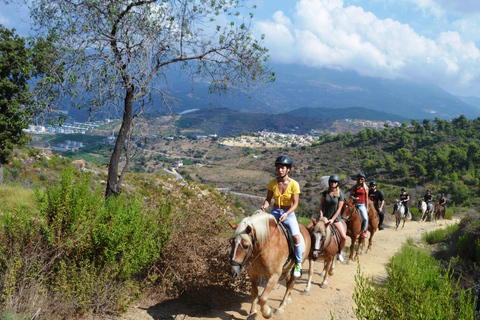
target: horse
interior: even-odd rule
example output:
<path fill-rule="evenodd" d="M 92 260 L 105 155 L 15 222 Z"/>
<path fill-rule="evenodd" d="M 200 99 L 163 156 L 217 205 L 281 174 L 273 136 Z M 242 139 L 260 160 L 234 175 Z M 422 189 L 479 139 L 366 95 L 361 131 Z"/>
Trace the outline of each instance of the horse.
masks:
<path fill-rule="evenodd" d="M 351 264 L 357 257 L 360 250 L 360 246 L 362 246 L 362 251 L 365 245 L 365 239 L 360 237 L 362 229 L 362 221 L 358 209 L 355 205 L 354 201 L 350 199 L 346 199 L 342 208 L 342 219 L 346 222 L 347 228 L 347 236 L 351 238 L 350 255 L 347 264 Z M 377 212 L 374 206 L 373 201 L 369 201 L 369 206 L 367 211 L 368 217 L 368 222 L 367 229 L 370 233 L 369 244 L 366 253 L 368 253 L 371 249 L 374 235 L 378 227 L 379 221 L 379 217 Z M 354 249 L 357 239 L 359 239 L 357 249 L 354 258 Z"/>
<path fill-rule="evenodd" d="M 433 215 L 433 211 L 434 207 L 432 205 L 432 209 L 428 210 L 428 205 L 425 201 L 424 199 L 420 199 L 418 203 L 418 209 L 421 214 L 421 217 L 419 222 L 425 222 L 430 214 L 430 220 L 432 220 Z"/>
<path fill-rule="evenodd" d="M 443 206 L 437 203 L 434 208 L 435 214 L 435 223 L 438 223 L 438 219 L 439 220 L 441 216 L 443 221 L 445 218 L 445 211 Z"/>
<path fill-rule="evenodd" d="M 328 219 L 325 217 L 321 217 L 317 224 L 316 219 L 312 218 L 314 226 L 311 231 L 311 248 L 309 256 L 309 268 L 307 285 L 303 293 L 306 295 L 310 295 L 310 291 L 312 279 L 314 272 L 314 264 L 317 259 L 321 259 L 324 260 L 324 269 L 320 276 L 323 276 L 323 281 L 320 285 L 321 288 L 327 288 L 328 286 L 327 277 L 335 273 L 335 259 L 340 251 L 340 234 L 335 226 L 328 224 Z"/>
<path fill-rule="evenodd" d="M 280 226 L 274 216 L 258 210 L 253 215 L 242 220 L 238 225 L 229 221 L 230 226 L 236 231 L 231 239 L 230 269 L 229 272 L 234 278 L 239 276 L 244 265 L 251 282 L 251 289 L 252 305 L 248 319 L 255 319 L 257 315 L 257 300 L 262 314 L 264 318 L 269 319 L 273 314 L 278 315 L 282 315 L 285 310 L 286 304 L 291 301 L 291 294 L 296 279 L 293 275 L 293 268 L 296 262 L 295 259 L 289 259 L 289 245 L 285 236 Z M 268 305 L 267 301 L 270 293 L 277 282 L 286 279 L 286 291 L 278 309 L 272 308 Z M 304 244 L 303 261 L 307 260 L 310 250 L 310 238 L 309 233 L 305 227 L 301 224 L 299 225 Z M 260 296 L 258 294 L 258 284 L 260 275 L 266 280 L 266 284 L 265 288 Z"/>
<path fill-rule="evenodd" d="M 395 228 L 397 231 L 401 220 L 402 219 L 403 219 L 403 223 L 402 228 L 404 227 L 407 217 L 405 211 L 405 207 L 402 201 L 397 199 L 396 198 L 396 203 L 394 206 L 394 212 L 391 214 L 395 214 L 396 224 L 395 223 Z"/>

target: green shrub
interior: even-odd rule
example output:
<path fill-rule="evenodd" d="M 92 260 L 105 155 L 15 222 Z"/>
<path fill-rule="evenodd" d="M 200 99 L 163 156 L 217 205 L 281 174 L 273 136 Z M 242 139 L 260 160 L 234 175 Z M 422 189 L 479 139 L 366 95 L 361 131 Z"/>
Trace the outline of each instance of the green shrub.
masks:
<path fill-rule="evenodd" d="M 439 262 L 433 259 L 428 251 L 404 245 L 398 253 L 390 259 L 390 263 L 387 267 L 388 281 L 383 284 L 377 284 L 363 276 L 359 264 L 355 278 L 354 300 L 357 305 L 355 311 L 357 319 L 462 319 L 475 320 L 474 300 L 469 292 L 458 289 L 458 282 L 454 282 L 450 268 L 443 274 Z"/>
<path fill-rule="evenodd" d="M 459 225 L 457 224 L 453 224 L 455 225 L 447 225 L 447 227 L 446 228 L 438 229 L 426 233 L 422 235 L 422 241 L 428 244 L 433 244 L 438 243 L 443 241 L 449 236 L 453 234 L 459 229 Z"/>

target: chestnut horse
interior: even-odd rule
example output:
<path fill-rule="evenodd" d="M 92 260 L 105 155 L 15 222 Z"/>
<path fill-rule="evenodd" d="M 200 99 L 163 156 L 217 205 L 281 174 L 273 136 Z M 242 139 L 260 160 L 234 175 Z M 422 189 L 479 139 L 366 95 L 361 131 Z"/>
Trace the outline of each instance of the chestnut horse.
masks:
<path fill-rule="evenodd" d="M 358 209 L 355 205 L 354 201 L 350 199 L 346 199 L 342 208 L 342 219 L 346 222 L 347 228 L 347 236 L 351 238 L 350 255 L 347 264 L 351 264 L 357 257 L 360 250 L 360 246 L 362 246 L 362 251 L 365 245 L 365 239 L 360 237 L 361 233 L 362 221 Z M 374 206 L 373 201 L 369 201 L 369 207 L 367 211 L 368 217 L 368 222 L 367 229 L 370 233 L 369 243 L 367 249 L 366 253 L 370 252 L 372 245 L 373 237 L 378 227 L 379 221 L 379 217 L 377 212 Z M 355 257 L 354 256 L 354 250 L 357 239 L 359 243 L 356 250 Z"/>
<path fill-rule="evenodd" d="M 282 230 L 274 216 L 259 210 L 256 210 L 255 214 L 242 220 L 238 225 L 233 223 L 229 222 L 230 226 L 236 230 L 231 240 L 230 269 L 230 274 L 234 277 L 238 277 L 244 265 L 251 282 L 251 287 L 252 305 L 248 319 L 254 319 L 257 315 L 257 298 L 260 310 L 264 318 L 269 319 L 272 315 L 272 310 L 277 315 L 282 315 L 285 310 L 287 300 L 291 300 L 291 293 L 296 279 L 293 275 L 293 268 L 296 262 L 294 258 L 289 260 L 289 246 L 286 238 Z M 277 282 L 286 279 L 286 291 L 278 309 L 272 308 L 267 304 L 268 297 L 271 291 Z M 303 261 L 306 260 L 310 251 L 310 237 L 308 231 L 303 225 L 299 225 L 302 236 L 301 238 L 304 246 Z M 260 296 L 258 294 L 258 283 L 260 275 L 267 280 L 265 288 Z"/>
<path fill-rule="evenodd" d="M 434 208 L 435 208 L 435 223 L 439 223 L 438 222 L 441 216 L 443 221 L 445 218 L 445 211 L 442 205 L 441 205 L 437 203 Z"/>
<path fill-rule="evenodd" d="M 317 224 L 316 219 L 312 218 L 314 226 L 311 231 L 311 248 L 309 256 L 309 268 L 307 285 L 304 291 L 304 295 L 310 295 L 310 291 L 312 279 L 314 272 L 314 264 L 317 259 L 321 259 L 324 260 L 324 269 L 321 275 L 323 277 L 323 281 L 320 286 L 322 288 L 328 288 L 327 277 L 334 274 L 335 262 L 335 258 L 338 254 L 340 250 L 339 246 L 340 244 L 340 235 L 335 226 L 328 224 L 328 220 L 326 217 L 322 217 Z"/>

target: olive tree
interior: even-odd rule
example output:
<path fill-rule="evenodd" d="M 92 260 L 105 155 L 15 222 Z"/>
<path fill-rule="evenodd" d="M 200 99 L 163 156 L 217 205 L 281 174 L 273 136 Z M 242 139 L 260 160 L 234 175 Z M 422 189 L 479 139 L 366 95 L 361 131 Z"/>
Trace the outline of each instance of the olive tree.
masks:
<path fill-rule="evenodd" d="M 144 113 L 147 107 L 162 108 L 169 107 L 175 98 L 169 85 L 168 75 L 175 71 L 184 72 L 192 82 L 207 80 L 210 84 L 210 92 L 220 94 L 234 90 L 249 92 L 255 85 L 273 80 L 274 75 L 269 68 L 267 50 L 262 44 L 262 36 L 256 39 L 251 30 L 252 14 L 245 14 L 248 3 L 238 0 L 39 0 L 30 2 L 32 25 L 36 34 L 54 41 L 55 48 L 59 53 L 55 65 L 62 67 L 62 72 L 53 72 L 42 82 L 49 93 L 54 92 L 56 98 L 49 106 L 60 103 L 64 98 L 74 99 L 76 106 L 90 109 L 112 107 L 119 108 L 122 121 L 108 167 L 107 197 L 120 191 L 120 187 L 127 165 L 124 165 L 119 176 L 120 157 L 125 156 L 128 165 L 130 143 L 134 121 Z"/>

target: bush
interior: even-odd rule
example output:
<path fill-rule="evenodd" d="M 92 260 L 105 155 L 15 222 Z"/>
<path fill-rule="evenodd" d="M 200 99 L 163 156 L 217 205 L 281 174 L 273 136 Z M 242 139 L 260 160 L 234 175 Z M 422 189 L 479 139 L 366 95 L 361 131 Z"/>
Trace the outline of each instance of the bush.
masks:
<path fill-rule="evenodd" d="M 422 241 L 428 244 L 433 244 L 442 242 L 448 237 L 456 232 L 459 228 L 458 224 L 453 224 L 455 225 L 449 225 L 445 228 L 434 230 L 430 232 L 428 232 L 422 235 Z"/>
<path fill-rule="evenodd" d="M 6 309 L 18 312 L 27 312 L 26 306 L 32 308 L 41 304 L 44 310 L 50 310 L 67 318 L 71 310 L 115 313 L 122 310 L 137 296 L 141 277 L 135 278 L 145 269 L 152 266 L 159 256 L 161 250 L 169 238 L 171 230 L 170 220 L 171 206 L 169 202 L 164 202 L 158 211 L 154 212 L 143 206 L 143 198 L 135 197 L 129 200 L 122 195 L 105 200 L 100 187 L 92 189 L 92 174 L 79 174 L 70 166 L 62 171 L 60 182 L 56 181 L 44 191 L 36 190 L 35 194 L 39 209 L 36 213 L 25 210 L 14 210 L 0 215 L 0 302 Z M 54 303 L 67 305 L 66 310 L 59 310 L 58 306 L 47 306 Z"/>
<path fill-rule="evenodd" d="M 432 258 L 427 250 L 420 249 L 409 246 L 403 246 L 398 254 L 390 259 L 390 263 L 387 267 L 388 281 L 383 284 L 377 284 L 363 276 L 359 265 L 357 270 L 354 300 L 357 305 L 355 312 L 358 319 L 465 319 L 472 320 L 476 319 L 473 299 L 470 292 L 458 289 L 458 283 L 454 282 L 450 268 L 442 275 L 440 263 Z"/>

